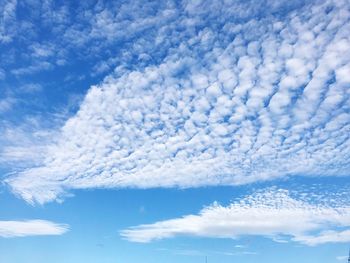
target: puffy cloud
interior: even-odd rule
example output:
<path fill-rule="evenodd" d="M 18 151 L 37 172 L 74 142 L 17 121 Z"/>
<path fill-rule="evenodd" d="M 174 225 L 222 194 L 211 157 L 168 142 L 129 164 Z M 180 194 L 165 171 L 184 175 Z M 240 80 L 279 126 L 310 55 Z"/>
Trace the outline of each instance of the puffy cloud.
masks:
<path fill-rule="evenodd" d="M 157 63 L 145 65 L 141 63 L 133 69 L 119 68 L 100 85 L 91 87 L 75 116 L 69 119 L 60 131 L 60 135 L 47 145 L 46 157 L 36 167 L 30 167 L 7 178 L 7 182 L 15 192 L 29 202 L 44 203 L 61 197 L 67 190 L 98 187 L 137 187 L 141 188 L 158 187 L 194 187 L 208 185 L 236 185 L 294 175 L 315 175 L 320 176 L 349 175 L 349 130 L 350 126 L 348 80 L 346 72 L 350 64 L 350 16 L 348 1 L 311 2 L 300 9 L 296 9 L 300 3 L 283 13 L 278 5 L 268 3 L 275 12 L 255 17 L 255 9 L 239 2 L 228 3 L 214 2 L 211 7 L 199 7 L 191 2 L 183 2 L 180 16 L 173 15 L 177 9 L 172 5 L 160 15 L 171 17 L 164 23 L 157 24 L 158 19 L 143 17 L 135 26 L 154 27 L 159 39 L 177 39 Z M 95 26 L 106 29 L 100 37 L 112 39 L 117 37 L 114 27 L 120 27 L 118 23 L 108 23 L 113 17 L 106 10 L 100 12 Z M 144 53 L 147 45 L 154 46 L 152 41 L 138 43 L 134 43 Z M 97 35 L 101 30 L 93 30 Z"/>
<path fill-rule="evenodd" d="M 59 224 L 44 220 L 27 220 L 25 221 L 0 221 L 0 237 L 8 238 L 15 237 L 33 236 L 52 235 L 61 235 L 68 231 L 68 226 L 64 224 Z"/>
<path fill-rule="evenodd" d="M 128 240 L 134 242 L 150 242 L 156 240 L 184 235 L 189 236 L 220 238 L 238 238 L 245 235 L 260 236 L 266 237 L 278 242 L 287 242 L 292 241 L 311 246 L 331 242 L 349 242 L 350 238 L 350 208 L 348 205 L 338 206 L 329 206 L 304 200 L 301 195 L 297 198 L 292 196 L 287 190 L 275 190 L 273 189 L 251 195 L 246 197 L 227 206 L 222 206 L 216 203 L 201 210 L 198 215 L 187 215 L 182 217 L 134 227 L 121 231 L 121 235 Z"/>

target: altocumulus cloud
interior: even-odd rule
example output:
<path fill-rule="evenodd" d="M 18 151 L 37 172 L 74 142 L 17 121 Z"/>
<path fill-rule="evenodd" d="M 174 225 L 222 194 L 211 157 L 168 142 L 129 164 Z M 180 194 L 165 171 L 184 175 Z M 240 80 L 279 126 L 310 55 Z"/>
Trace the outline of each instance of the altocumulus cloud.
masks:
<path fill-rule="evenodd" d="M 312 246 L 330 242 L 350 242 L 350 207 L 347 205 L 330 206 L 318 204 L 298 198 L 292 197 L 288 191 L 281 189 L 277 190 L 273 189 L 269 189 L 246 197 L 225 207 L 216 203 L 201 210 L 198 215 L 188 215 L 182 217 L 134 227 L 121 231 L 121 235 L 127 240 L 135 242 L 146 242 L 183 235 L 201 237 L 224 238 L 238 238 L 243 235 L 262 236 L 269 238 L 278 242 L 286 242 L 293 241 Z"/>
<path fill-rule="evenodd" d="M 131 70 L 117 68 L 115 75 L 107 77 L 101 85 L 91 87 L 75 116 L 66 121 L 54 143 L 47 144 L 43 159 L 34 167 L 29 167 L 7 178 L 6 182 L 15 192 L 29 202 L 45 203 L 59 198 L 70 189 L 117 187 L 196 187 L 206 185 L 236 185 L 294 175 L 317 175 L 322 176 L 349 175 L 350 145 L 350 102 L 349 97 L 350 73 L 350 22 L 349 1 L 330 1 L 313 1 L 300 8 L 286 10 L 271 6 L 272 13 L 254 14 L 254 3 L 248 4 L 220 3 L 208 8 L 205 1 L 196 3 L 183 1 L 179 18 L 163 26 L 154 42 L 176 37 L 177 41 L 169 50 L 160 63 Z M 203 212 L 225 208 L 213 207 Z M 177 7 L 169 6 L 168 13 Z"/>
<path fill-rule="evenodd" d="M 62 224 L 58 224 L 50 221 L 42 220 L 25 220 L 23 221 L 0 221 L 0 237 L 10 238 L 11 237 L 37 236 L 44 235 L 61 235 L 68 231 L 69 228 L 68 225 Z"/>

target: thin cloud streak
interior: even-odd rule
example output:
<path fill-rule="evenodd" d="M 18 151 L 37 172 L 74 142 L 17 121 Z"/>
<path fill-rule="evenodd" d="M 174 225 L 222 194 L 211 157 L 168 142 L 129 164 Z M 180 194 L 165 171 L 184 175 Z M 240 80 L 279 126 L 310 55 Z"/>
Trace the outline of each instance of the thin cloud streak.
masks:
<path fill-rule="evenodd" d="M 305 245 L 312 246 L 327 243 L 350 242 L 350 206 L 329 207 L 322 205 L 312 204 L 300 199 L 296 199 L 291 197 L 288 191 L 282 189 L 278 190 L 273 189 L 257 193 L 235 202 L 225 207 L 216 203 L 201 210 L 198 215 L 188 215 L 178 218 L 137 226 L 121 231 L 121 236 L 130 241 L 144 243 L 167 238 L 173 238 L 179 236 L 190 236 L 214 238 L 232 238 L 236 239 L 243 236 L 263 236 L 277 242 L 281 240 L 285 242 L 297 242 Z"/>
<path fill-rule="evenodd" d="M 58 224 L 50 221 L 42 220 L 26 220 L 22 221 L 0 221 L 0 237 L 9 238 L 17 237 L 34 236 L 60 235 L 64 234 L 69 230 L 69 226 L 65 224 Z"/>

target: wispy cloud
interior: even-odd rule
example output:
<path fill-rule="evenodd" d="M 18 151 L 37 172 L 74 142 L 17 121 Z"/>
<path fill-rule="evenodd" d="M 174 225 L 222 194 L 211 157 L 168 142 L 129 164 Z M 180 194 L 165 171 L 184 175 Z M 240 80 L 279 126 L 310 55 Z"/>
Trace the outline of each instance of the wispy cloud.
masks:
<path fill-rule="evenodd" d="M 10 97 L 0 98 L 0 114 L 3 114 L 9 111 L 13 108 L 17 101 L 15 98 L 8 96 Z"/>
<path fill-rule="evenodd" d="M 348 257 L 349 256 L 337 256 L 336 258 L 337 260 L 345 262 Z"/>
<path fill-rule="evenodd" d="M 19 89 L 21 92 L 26 93 L 34 93 L 42 91 L 43 88 L 42 85 L 35 83 L 27 83 L 29 84 L 22 85 Z"/>
<path fill-rule="evenodd" d="M 192 256 L 200 257 L 204 257 L 209 255 L 218 256 L 216 255 L 231 256 L 252 255 L 256 255 L 259 253 L 250 251 L 243 250 L 237 251 L 230 251 L 210 250 L 203 250 L 184 248 L 171 248 L 173 249 L 165 248 L 160 248 L 156 251 L 169 252 L 175 255 Z"/>
<path fill-rule="evenodd" d="M 45 61 L 40 61 L 35 64 L 24 67 L 11 70 L 11 73 L 18 76 L 23 75 L 31 74 L 33 73 L 45 71 L 52 69 L 53 65 L 49 62 Z"/>
<path fill-rule="evenodd" d="M 0 237 L 8 238 L 15 237 L 35 236 L 50 235 L 61 235 L 68 231 L 69 229 L 68 225 L 63 224 L 59 224 L 44 220 L 28 220 L 24 221 L 0 221 Z"/>
<path fill-rule="evenodd" d="M 294 240 L 310 245 L 316 245 L 326 243 L 346 243 L 350 241 L 350 230 L 346 230 L 342 231 L 341 230 L 335 231 L 329 230 L 331 231 L 325 231 L 321 232 L 318 236 L 306 236 L 298 237 Z"/>
<path fill-rule="evenodd" d="M 4 70 L 1 68 L 0 69 L 0 80 L 1 80 L 5 79 L 6 75 Z"/>
<path fill-rule="evenodd" d="M 10 170 L 13 172 L 17 169 L 20 170 L 29 166 L 36 166 L 41 164 L 44 158 L 48 148 L 52 142 L 52 138 L 57 134 L 56 128 L 60 123 L 54 126 L 55 122 L 59 122 L 59 120 L 53 120 L 54 118 L 59 119 L 59 117 L 51 116 L 49 125 L 41 120 L 42 119 L 33 117 L 24 119 L 21 124 L 14 125 L 5 121 L 1 122 L 0 131 L 1 135 L 0 142 L 0 166 L 7 169 L 7 168 L 14 167 Z"/>
<path fill-rule="evenodd" d="M 5 1 L 0 7 L 0 16 L 1 20 L 0 27 L 0 43 L 8 43 L 12 41 L 13 36 L 16 31 L 16 29 L 14 25 L 14 21 L 16 20 L 16 13 L 15 13 L 17 5 L 17 1 L 15 0 L 11 0 L 9 1 Z"/>
<path fill-rule="evenodd" d="M 308 202 L 302 198 L 297 199 L 292 197 L 286 190 L 278 190 L 272 189 L 264 192 L 260 192 L 233 203 L 228 206 L 222 206 L 216 203 L 201 210 L 198 215 L 187 215 L 182 217 L 134 227 L 121 231 L 121 235 L 126 239 L 133 242 L 150 242 L 156 240 L 180 236 L 190 236 L 220 238 L 237 238 L 248 235 L 253 236 L 262 236 L 273 240 L 282 238 L 286 241 L 298 242 L 309 246 L 332 242 L 350 242 L 350 207 L 344 204 L 337 207 L 332 207 Z"/>
<path fill-rule="evenodd" d="M 143 43 L 133 42 L 145 53 L 142 47 L 168 39 L 176 39 L 159 62 L 145 65 L 141 63 L 138 69 L 124 69 L 109 77 L 99 86 L 91 87 L 75 116 L 68 120 L 46 153 L 41 166 L 26 169 L 7 179 L 13 191 L 28 201 L 42 203 L 54 200 L 68 190 L 98 187 L 140 187 L 196 187 L 206 185 L 234 185 L 295 175 L 340 176 L 349 175 L 350 143 L 349 136 L 350 120 L 349 109 L 350 99 L 348 91 L 350 64 L 350 18 L 347 1 L 310 2 L 301 9 L 297 8 L 300 3 L 286 11 L 276 4 L 268 3 L 274 13 L 261 13 L 258 19 L 253 7 L 248 4 L 236 3 L 213 3 L 211 7 L 198 6 L 191 2 L 184 2 L 179 10 L 173 5 L 162 11 L 163 17 L 168 15 L 175 21 L 157 24 L 157 18 L 143 18 L 133 26 L 156 27 L 157 40 Z M 121 26 L 117 23 L 108 23 L 114 17 L 105 9 L 94 22 L 97 29 L 91 31 L 98 37 L 112 39 L 117 37 L 115 29 Z"/>

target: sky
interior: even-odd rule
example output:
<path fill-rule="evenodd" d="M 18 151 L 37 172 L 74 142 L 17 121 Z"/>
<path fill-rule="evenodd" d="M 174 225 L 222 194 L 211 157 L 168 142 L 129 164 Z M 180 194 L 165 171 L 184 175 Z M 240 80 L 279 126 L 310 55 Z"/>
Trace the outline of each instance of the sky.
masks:
<path fill-rule="evenodd" d="M 328 263 L 347 262 L 350 242 L 350 0 L 265 0 L 104 1 L 0 0 L 0 262 L 12 263 L 141 262 L 149 263 L 208 262 Z"/>

